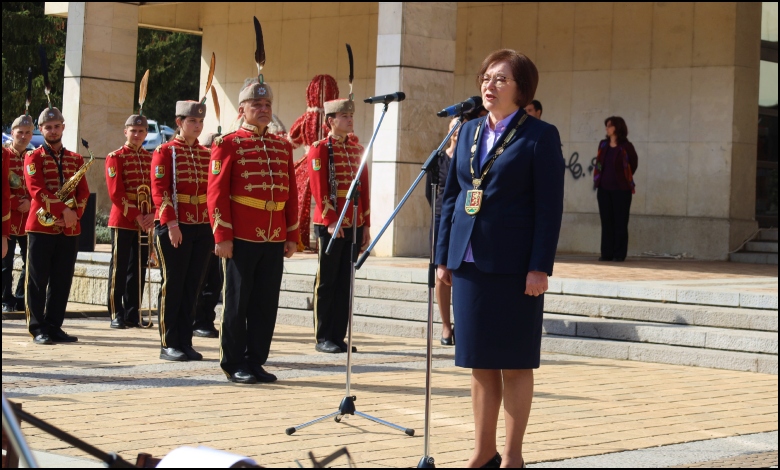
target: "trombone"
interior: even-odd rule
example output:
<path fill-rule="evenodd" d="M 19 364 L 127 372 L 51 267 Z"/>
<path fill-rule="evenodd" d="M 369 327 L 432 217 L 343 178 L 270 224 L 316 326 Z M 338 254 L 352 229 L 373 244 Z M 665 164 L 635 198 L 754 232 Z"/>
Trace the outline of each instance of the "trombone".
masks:
<path fill-rule="evenodd" d="M 151 328 L 153 312 L 151 275 L 152 269 L 158 267 L 157 259 L 154 253 L 154 245 L 153 228 L 147 232 L 142 229 L 138 231 L 139 243 L 138 242 L 139 250 L 138 254 L 139 258 L 138 269 L 139 308 L 140 326 L 143 328 Z M 138 208 L 143 215 L 147 215 L 152 212 L 151 191 L 149 185 L 140 185 L 137 190 L 137 196 Z M 141 259 L 144 247 L 147 247 L 146 272 L 146 288 L 147 308 L 143 308 L 142 262 L 145 262 Z M 147 314 L 146 323 L 144 323 L 144 312 Z"/>

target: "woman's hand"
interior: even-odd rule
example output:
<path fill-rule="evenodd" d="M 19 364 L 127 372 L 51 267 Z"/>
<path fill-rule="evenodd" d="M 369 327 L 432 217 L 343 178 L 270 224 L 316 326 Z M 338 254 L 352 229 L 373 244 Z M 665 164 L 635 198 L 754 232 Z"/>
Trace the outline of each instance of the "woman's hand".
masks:
<path fill-rule="evenodd" d="M 531 296 L 537 297 L 545 293 L 548 289 L 548 278 L 546 273 L 537 271 L 530 271 L 527 276 L 525 294 Z"/>
<path fill-rule="evenodd" d="M 445 285 L 450 286 L 452 285 L 452 273 L 450 269 L 443 265 L 439 265 L 437 268 L 437 276 Z"/>
<path fill-rule="evenodd" d="M 178 248 L 178 246 L 183 242 L 183 237 L 180 229 L 177 223 L 167 223 L 170 241 L 174 248 Z"/>

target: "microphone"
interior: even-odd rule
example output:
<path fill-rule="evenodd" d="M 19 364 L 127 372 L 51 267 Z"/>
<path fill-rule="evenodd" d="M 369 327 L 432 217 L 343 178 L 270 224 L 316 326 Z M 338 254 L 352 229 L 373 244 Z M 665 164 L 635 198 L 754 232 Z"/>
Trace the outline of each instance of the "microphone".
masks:
<path fill-rule="evenodd" d="M 395 93 L 386 95 L 381 95 L 368 98 L 364 100 L 365 103 L 372 104 L 387 104 L 393 102 L 402 102 L 405 98 L 405 93 L 399 91 Z"/>
<path fill-rule="evenodd" d="M 482 105 L 482 100 L 481 96 L 473 96 L 460 103 L 445 108 L 436 114 L 439 117 L 446 117 L 457 116 L 469 111 Z"/>

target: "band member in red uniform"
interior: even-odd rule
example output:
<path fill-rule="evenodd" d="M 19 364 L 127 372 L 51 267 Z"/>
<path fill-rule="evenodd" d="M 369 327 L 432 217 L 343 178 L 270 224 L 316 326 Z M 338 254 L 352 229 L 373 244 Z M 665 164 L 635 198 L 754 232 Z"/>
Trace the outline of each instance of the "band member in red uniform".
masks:
<path fill-rule="evenodd" d="M 221 353 L 220 365 L 230 380 L 237 383 L 273 382 L 277 378 L 264 370 L 275 326 L 283 269 L 283 259 L 296 253 L 299 235 L 296 185 L 290 142 L 268 132 L 267 127 L 272 119 L 273 94 L 270 86 L 255 79 L 247 84 L 239 96 L 239 110 L 244 122 L 237 131 L 215 139 L 209 174 L 208 206 L 216 242 L 215 253 L 225 259 L 225 288 L 220 339 Z"/>
<path fill-rule="evenodd" d="M 25 227 L 28 234 L 28 263 L 26 277 L 26 311 L 28 328 L 35 344 L 50 344 L 54 342 L 75 342 L 78 338 L 66 334 L 61 328 L 63 323 L 78 251 L 78 237 L 81 231 L 80 220 L 89 196 L 87 180 L 83 177 L 86 170 L 82 156 L 64 148 L 61 141 L 65 126 L 64 119 L 57 107 L 49 107 L 39 115 L 38 125 L 45 143 L 25 156 L 25 181 L 31 197 L 30 213 Z M 56 196 L 63 186 L 77 183 L 71 194 Z"/>
<path fill-rule="evenodd" d="M 206 193 L 208 184 L 209 150 L 199 144 L 198 139 L 202 131 L 207 105 L 196 101 L 177 101 L 176 106 L 176 122 L 179 128 L 177 135 L 169 142 L 157 147 L 152 158 L 152 195 L 156 209 L 155 240 L 163 278 L 160 312 L 161 359 L 175 361 L 200 360 L 203 356 L 192 348 L 193 322 L 197 301 L 214 241 L 209 224 Z"/>
<path fill-rule="evenodd" d="M 2 186 L 2 231 L 0 237 L 2 244 L 2 255 L 4 259 L 8 251 L 8 239 L 10 232 L 10 220 L 11 216 L 10 199 L 10 190 L 9 186 L 6 182 L 9 174 L 9 157 L 4 151 L 2 154 L 2 172 L 0 173 L 0 177 L 4 183 Z"/>
<path fill-rule="evenodd" d="M 32 117 L 26 114 L 15 119 L 12 125 L 11 139 L 2 149 L 3 155 L 8 157 L 9 171 L 8 177 L 3 179 L 4 190 L 8 188 L 10 195 L 10 202 L 8 252 L 2 259 L 2 312 L 24 311 L 24 282 L 26 269 L 27 239 L 25 227 L 30 207 L 30 197 L 24 182 L 24 159 L 27 147 L 31 140 L 34 127 Z M 17 243 L 19 245 L 22 262 L 21 274 L 15 290 L 12 289 L 14 256 Z"/>
<path fill-rule="evenodd" d="M 110 327 L 120 329 L 131 327 L 140 327 L 143 320 L 140 314 L 141 297 L 144 287 L 146 264 L 149 255 L 147 244 L 141 246 L 140 239 L 141 231 L 148 233 L 154 226 L 154 207 L 151 194 L 151 179 L 152 155 L 142 147 L 148 132 L 148 122 L 146 117 L 140 114 L 134 114 L 129 117 L 125 124 L 124 134 L 127 140 L 123 146 L 108 155 L 105 162 L 107 188 L 112 204 L 108 225 L 111 229 L 112 237 L 112 252 L 108 282 L 108 295 L 107 306 L 111 318 Z"/>
<path fill-rule="evenodd" d="M 316 350 L 327 353 L 347 352 L 347 345 L 344 340 L 347 331 L 349 310 L 352 230 L 357 230 L 357 241 L 363 249 L 370 243 L 370 216 L 369 175 L 365 169 L 362 173 L 359 186 L 358 220 L 353 222 L 353 211 L 348 208 L 341 230 L 334 234 L 339 216 L 345 204 L 352 204 L 345 198 L 360 165 L 363 149 L 352 134 L 353 126 L 354 101 L 347 99 L 337 99 L 325 103 L 326 119 L 330 132 L 326 138 L 313 144 L 307 155 L 311 189 L 316 205 L 313 215 L 315 233 L 319 239 L 319 263 L 315 286 L 314 314 L 315 318 Z M 337 238 L 329 255 L 325 250 L 333 236 Z"/>

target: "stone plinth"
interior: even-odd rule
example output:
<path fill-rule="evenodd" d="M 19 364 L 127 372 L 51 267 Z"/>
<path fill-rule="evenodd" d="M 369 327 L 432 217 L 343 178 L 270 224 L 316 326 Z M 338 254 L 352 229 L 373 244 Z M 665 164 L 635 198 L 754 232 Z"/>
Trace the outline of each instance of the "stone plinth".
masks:
<path fill-rule="evenodd" d="M 436 112 L 450 104 L 454 82 L 457 3 L 379 3 L 379 31 L 377 42 L 376 95 L 403 91 L 406 95 L 405 101 L 391 104 L 373 148 L 371 186 L 373 235 L 377 232 L 419 173 L 421 165 L 446 134 L 448 121 L 436 117 Z M 430 223 L 430 212 L 421 184 L 413 194 L 377 246 L 375 252 L 378 256 L 421 256 L 427 254 Z M 376 126 L 383 106 L 377 104 L 374 110 L 374 122 Z"/>
<path fill-rule="evenodd" d="M 82 138 L 88 141 L 97 160 L 87 175 L 91 192 L 97 193 L 97 205 L 100 210 L 109 211 L 111 203 L 107 195 L 103 161 L 109 152 L 121 146 L 125 140 L 122 131 L 126 119 L 133 111 L 138 33 L 137 28 L 138 4 L 89 2 L 68 2 L 68 32 L 66 46 L 64 85 L 62 109 L 67 124 L 63 139 L 65 147 L 86 155 L 87 151 L 81 144 Z"/>

